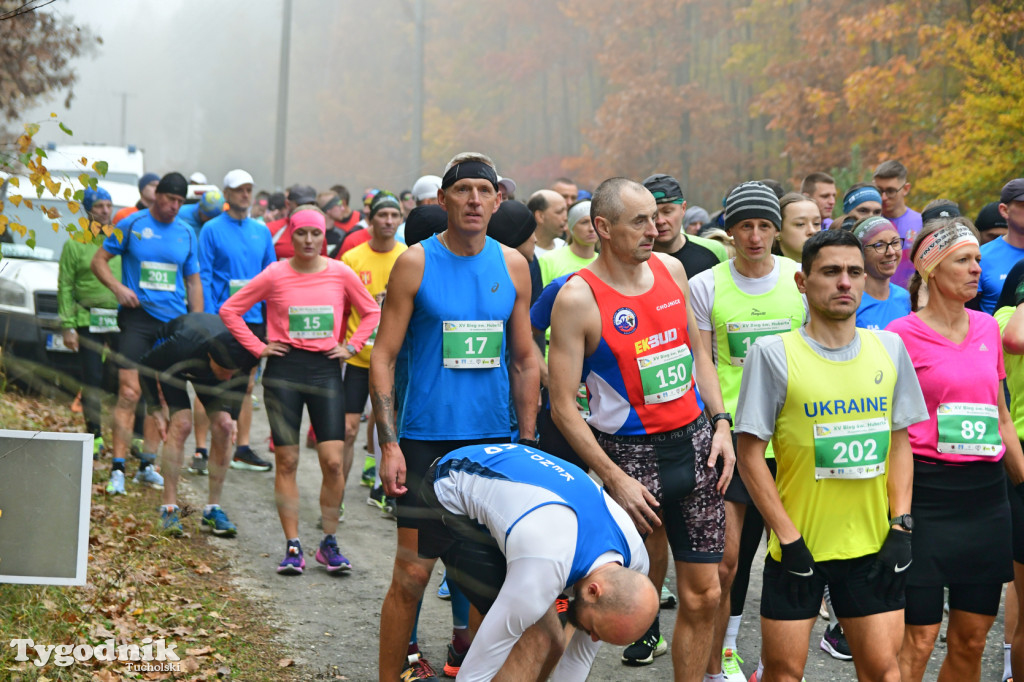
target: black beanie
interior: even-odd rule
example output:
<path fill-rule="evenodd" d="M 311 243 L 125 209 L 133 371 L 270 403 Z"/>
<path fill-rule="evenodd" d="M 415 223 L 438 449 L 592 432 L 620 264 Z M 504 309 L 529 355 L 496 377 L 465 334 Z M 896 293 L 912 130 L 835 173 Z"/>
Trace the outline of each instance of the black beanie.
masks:
<path fill-rule="evenodd" d="M 741 184 L 732 190 L 726 200 L 725 211 L 725 226 L 727 230 L 744 220 L 753 219 L 763 219 L 773 223 L 776 229 L 781 229 L 781 217 L 779 200 L 775 193 L 766 185 L 757 181 L 751 181 Z"/>
<path fill-rule="evenodd" d="M 949 218 L 956 217 L 961 215 L 959 208 L 956 204 L 939 204 L 923 211 L 921 215 L 922 223 L 926 223 L 930 220 L 941 218 Z"/>
<path fill-rule="evenodd" d="M 536 228 L 536 222 L 532 211 L 525 205 L 517 201 L 511 200 L 502 202 L 497 210 L 488 223 L 487 234 L 500 243 L 511 248 L 516 248 L 528 240 Z"/>
<path fill-rule="evenodd" d="M 242 346 L 240 342 L 229 332 L 222 332 L 210 340 L 208 351 L 211 358 L 220 366 L 230 370 L 240 370 L 248 372 L 259 363 L 259 359 Z"/>
<path fill-rule="evenodd" d="M 999 212 L 999 202 L 991 202 L 982 208 L 975 221 L 976 228 L 981 232 L 992 229 L 1004 228 L 1008 227 L 1007 219 Z"/>
<path fill-rule="evenodd" d="M 409 247 L 447 229 L 447 211 L 439 205 L 423 205 L 415 208 L 407 215 L 405 233 L 406 243 Z"/>
<path fill-rule="evenodd" d="M 161 178 L 156 188 L 156 192 L 180 196 L 183 199 L 187 198 L 188 183 L 185 177 L 181 173 L 175 172 L 170 172 Z"/>

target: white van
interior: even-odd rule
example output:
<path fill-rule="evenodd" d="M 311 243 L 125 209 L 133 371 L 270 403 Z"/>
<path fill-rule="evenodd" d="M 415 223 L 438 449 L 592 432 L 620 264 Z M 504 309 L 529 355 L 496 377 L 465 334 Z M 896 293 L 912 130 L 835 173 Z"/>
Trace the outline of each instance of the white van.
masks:
<path fill-rule="evenodd" d="M 46 158 L 42 161 L 53 177 L 65 176 L 76 180 L 83 172 L 103 183 L 115 183 L 128 184 L 136 187 L 144 172 L 143 151 L 134 146 L 123 147 L 98 144 L 68 145 L 58 145 L 49 142 L 46 147 Z M 91 166 L 95 161 L 103 161 L 107 163 L 107 174 L 102 178 Z M 83 157 L 87 163 L 82 164 Z"/>

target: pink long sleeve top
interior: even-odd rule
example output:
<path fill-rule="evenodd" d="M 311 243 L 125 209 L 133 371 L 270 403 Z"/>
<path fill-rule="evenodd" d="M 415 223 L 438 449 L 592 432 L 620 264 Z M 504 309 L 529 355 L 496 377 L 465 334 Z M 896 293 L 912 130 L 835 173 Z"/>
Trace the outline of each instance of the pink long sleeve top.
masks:
<path fill-rule="evenodd" d="M 312 273 L 297 273 L 287 260 L 273 263 L 233 295 L 221 306 L 219 313 L 226 326 L 240 343 L 255 356 L 259 356 L 267 345 L 258 339 L 244 322 L 242 315 L 256 303 L 264 300 L 267 304 L 267 341 L 285 343 L 294 348 L 317 352 L 326 352 L 337 346 L 344 337 L 346 314 L 350 307 L 360 314 L 360 325 L 349 341 L 359 351 L 376 328 L 380 318 L 380 308 L 352 269 L 339 261 L 325 259 L 327 269 Z"/>

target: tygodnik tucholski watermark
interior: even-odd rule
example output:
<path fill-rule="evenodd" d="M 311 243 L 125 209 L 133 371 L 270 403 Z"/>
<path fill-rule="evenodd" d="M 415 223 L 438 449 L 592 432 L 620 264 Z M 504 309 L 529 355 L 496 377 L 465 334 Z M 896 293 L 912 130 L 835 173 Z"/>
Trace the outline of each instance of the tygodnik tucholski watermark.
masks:
<path fill-rule="evenodd" d="M 91 660 L 124 662 L 129 670 L 143 672 L 180 672 L 179 656 L 175 652 L 176 644 L 167 644 L 164 639 L 154 639 L 146 637 L 139 644 L 131 643 L 117 645 L 113 638 L 107 639 L 101 644 L 94 646 L 87 644 L 73 644 L 50 645 L 37 644 L 31 639 L 12 639 L 8 645 L 17 650 L 16 661 L 31 661 L 36 667 L 42 667 L 50 663 L 60 667 L 66 667 L 78 662 L 83 662 Z"/>

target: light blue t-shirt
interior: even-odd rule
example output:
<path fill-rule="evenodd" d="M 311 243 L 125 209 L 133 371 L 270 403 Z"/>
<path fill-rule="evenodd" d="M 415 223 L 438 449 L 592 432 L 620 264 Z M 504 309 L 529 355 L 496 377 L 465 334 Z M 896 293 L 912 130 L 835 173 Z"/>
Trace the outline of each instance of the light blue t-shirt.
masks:
<path fill-rule="evenodd" d="M 980 310 L 989 314 L 993 314 L 1007 275 L 1012 267 L 1024 257 L 1024 249 L 1016 248 L 1005 241 L 1005 237 L 1000 237 L 981 246 L 981 265 L 982 271 L 979 286 L 979 291 L 981 295 Z"/>
<path fill-rule="evenodd" d="M 199 237 L 199 252 L 200 272 L 204 296 L 204 311 L 216 314 L 221 306 L 229 297 L 276 260 L 272 237 L 265 225 L 251 218 L 237 220 L 225 212 L 206 222 Z M 256 304 L 242 315 L 246 322 L 261 323 L 263 319 L 261 304 Z"/>
<path fill-rule="evenodd" d="M 856 326 L 861 328 L 875 330 L 884 330 L 892 320 L 911 314 L 911 305 L 909 293 L 906 289 L 889 282 L 889 297 L 882 301 L 875 299 L 864 292 L 856 314 Z"/>
<path fill-rule="evenodd" d="M 198 237 L 202 228 L 198 213 L 199 203 L 183 205 L 179 210 L 178 214 L 178 218 L 190 226 Z"/>
<path fill-rule="evenodd" d="M 102 248 L 110 254 L 122 257 L 122 282 L 138 296 L 141 307 L 154 318 L 165 322 L 187 313 L 184 277 L 199 273 L 198 244 L 195 234 L 187 224 L 176 218 L 170 223 L 161 223 L 154 218 L 147 208 L 127 216 L 116 226 L 124 233 L 121 241 L 112 233 L 104 242 Z"/>

